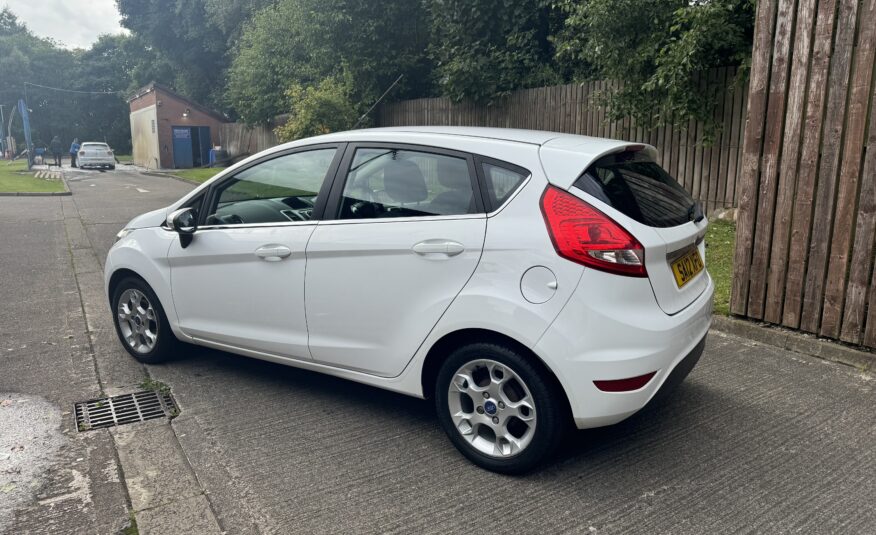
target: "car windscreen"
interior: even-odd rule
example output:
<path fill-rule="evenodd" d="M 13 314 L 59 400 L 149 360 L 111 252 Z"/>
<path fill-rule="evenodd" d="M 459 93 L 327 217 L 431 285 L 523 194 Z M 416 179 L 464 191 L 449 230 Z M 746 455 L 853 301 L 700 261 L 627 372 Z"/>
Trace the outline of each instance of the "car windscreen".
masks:
<path fill-rule="evenodd" d="M 702 212 L 699 206 L 681 186 L 643 151 L 626 151 L 602 157 L 590 166 L 576 181 L 574 185 L 636 221 L 652 227 L 671 227 L 702 218 Z"/>

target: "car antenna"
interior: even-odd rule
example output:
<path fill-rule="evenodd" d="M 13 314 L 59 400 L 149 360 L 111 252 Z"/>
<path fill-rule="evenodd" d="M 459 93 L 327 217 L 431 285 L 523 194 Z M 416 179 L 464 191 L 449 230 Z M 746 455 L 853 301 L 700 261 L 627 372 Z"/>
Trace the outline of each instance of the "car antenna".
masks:
<path fill-rule="evenodd" d="M 387 95 L 397 84 L 403 78 L 404 74 L 401 74 L 384 92 L 377 100 L 357 121 L 351 130 L 355 130 L 359 125 L 371 112 Z"/>

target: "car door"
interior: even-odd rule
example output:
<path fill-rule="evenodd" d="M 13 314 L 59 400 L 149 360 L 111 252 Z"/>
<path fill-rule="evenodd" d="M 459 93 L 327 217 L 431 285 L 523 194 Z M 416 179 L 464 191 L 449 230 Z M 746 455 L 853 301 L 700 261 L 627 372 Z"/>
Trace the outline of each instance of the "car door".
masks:
<path fill-rule="evenodd" d="M 168 252 L 173 299 L 181 329 L 188 335 L 206 341 L 275 355 L 309 359 L 304 303 L 305 246 L 314 229 L 330 187 L 330 180 L 340 160 L 341 147 L 324 145 L 301 149 L 261 161 L 216 184 L 207 195 L 202 222 L 191 243 L 184 249 L 178 241 L 172 244 Z"/>
<path fill-rule="evenodd" d="M 319 362 L 387 377 L 398 375 L 473 273 L 481 257 L 487 221 L 470 156 L 438 149 L 400 145 L 359 144 L 349 145 L 327 207 L 325 220 L 319 223 L 307 246 L 306 308 L 311 356 Z"/>

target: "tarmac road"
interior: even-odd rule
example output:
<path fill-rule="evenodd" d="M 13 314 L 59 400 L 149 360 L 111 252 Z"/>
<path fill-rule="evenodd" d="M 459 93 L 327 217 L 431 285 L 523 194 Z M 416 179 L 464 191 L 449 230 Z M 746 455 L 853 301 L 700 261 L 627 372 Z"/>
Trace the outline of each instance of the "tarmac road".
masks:
<path fill-rule="evenodd" d="M 431 403 L 300 370 L 190 346 L 171 363 L 143 368 L 128 357 L 115 339 L 102 288 L 102 262 L 116 232 L 134 215 L 171 203 L 193 186 L 120 168 L 114 172 L 68 172 L 72 198 L 0 197 L 0 392 L 43 398 L 63 414 L 57 434 L 65 443 L 28 501 L 8 504 L 0 488 L 0 508 L 15 509 L 9 532 L 111 532 L 126 524 L 132 507 L 142 533 L 202 532 L 253 533 L 485 532 L 550 533 L 876 533 L 876 381 L 855 369 L 713 332 L 702 360 L 675 396 L 614 427 L 575 433 L 552 464 L 526 477 L 503 477 L 473 467 L 454 450 L 439 429 Z M 171 423 L 156 421 L 78 434 L 69 415 L 73 401 L 136 390 L 146 374 L 171 386 L 182 413 Z"/>

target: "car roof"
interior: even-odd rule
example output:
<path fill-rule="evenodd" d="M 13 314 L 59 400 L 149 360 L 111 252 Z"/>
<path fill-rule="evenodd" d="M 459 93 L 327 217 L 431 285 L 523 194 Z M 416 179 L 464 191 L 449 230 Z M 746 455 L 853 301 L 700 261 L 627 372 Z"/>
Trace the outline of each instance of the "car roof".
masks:
<path fill-rule="evenodd" d="M 297 140 L 278 145 L 242 160 L 217 174 L 216 178 L 227 176 L 263 157 L 291 149 L 326 143 L 393 143 L 429 146 L 472 153 L 511 163 L 532 171 L 541 168 L 545 171 L 548 181 L 567 189 L 589 164 L 602 155 L 619 151 L 631 146 L 641 146 L 656 159 L 657 154 L 654 147 L 634 142 L 546 131 L 489 127 L 429 126 L 397 126 L 336 132 Z M 207 186 L 212 179 L 193 191 L 173 206 L 179 206 Z M 541 155 L 549 155 L 544 160 Z"/>
<path fill-rule="evenodd" d="M 580 174 L 594 161 L 603 155 L 627 149 L 632 146 L 641 147 L 656 161 L 657 151 L 650 145 L 620 140 L 546 131 L 487 127 L 430 126 L 404 126 L 367 129 L 333 133 L 294 142 L 286 145 L 290 147 L 319 142 L 362 142 L 379 141 L 431 145 L 477 153 L 516 164 L 531 170 L 540 165 L 546 173 L 550 182 L 567 189 Z M 527 157 L 527 153 L 538 154 L 539 162 Z"/>
<path fill-rule="evenodd" d="M 341 141 L 350 141 L 374 137 L 376 135 L 382 138 L 396 134 L 400 137 L 410 133 L 431 135 L 441 138 L 477 138 L 535 145 L 544 145 L 550 142 L 555 143 L 559 142 L 565 146 L 585 144 L 598 145 L 604 145 L 606 149 L 628 144 L 630 142 L 610 139 L 547 131 L 491 127 L 429 126 L 397 126 L 354 130 L 334 133 L 315 137 L 310 140 Z"/>
<path fill-rule="evenodd" d="M 107 143 L 103 142 L 83 142 L 82 145 L 107 145 Z"/>

